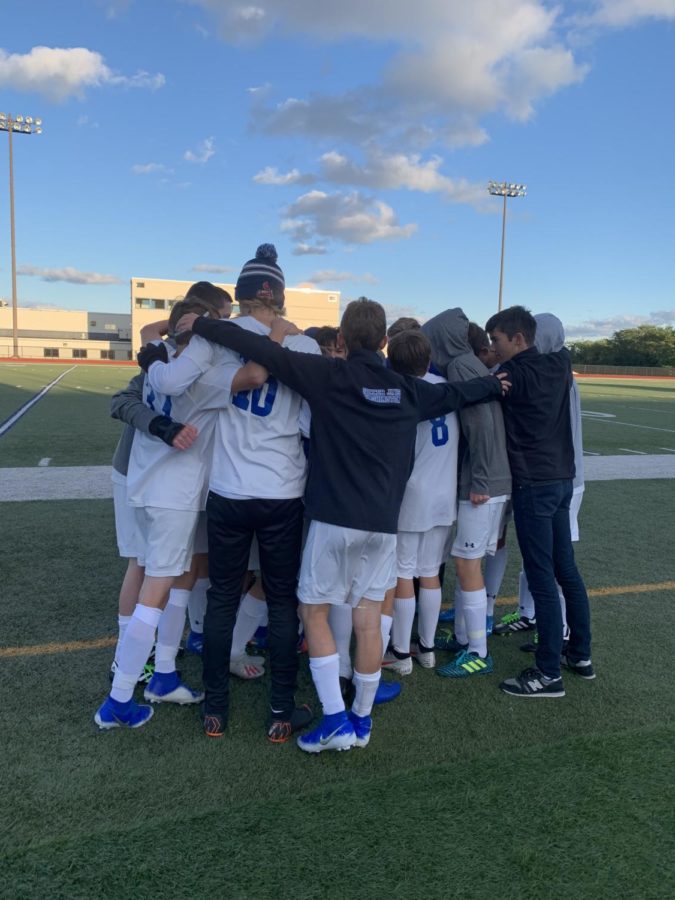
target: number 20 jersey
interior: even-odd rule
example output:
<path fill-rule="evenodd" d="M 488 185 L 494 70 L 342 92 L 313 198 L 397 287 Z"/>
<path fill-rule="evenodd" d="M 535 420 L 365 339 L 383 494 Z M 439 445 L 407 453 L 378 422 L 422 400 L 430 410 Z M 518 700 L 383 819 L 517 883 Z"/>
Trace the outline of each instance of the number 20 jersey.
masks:
<path fill-rule="evenodd" d="M 459 427 L 456 413 L 450 413 L 436 419 L 424 421 L 417 426 L 414 467 L 407 484 L 398 519 L 398 531 L 423 532 L 433 527 L 450 525 L 456 520 L 457 474 L 457 465 L 459 434 Z M 446 379 L 428 372 L 422 379 L 433 384 L 444 383 Z"/>
<path fill-rule="evenodd" d="M 231 405 L 219 414 L 209 488 L 217 494 L 232 499 L 291 499 L 303 496 L 307 471 L 307 463 L 301 442 L 300 425 L 303 400 L 298 394 L 271 376 L 262 387 L 233 395 Z M 294 335 L 284 338 L 283 346 L 295 351 L 320 354 L 320 349 L 314 340 L 304 335 Z M 261 335 L 268 335 L 270 329 L 251 316 L 244 316 L 231 320 L 240 327 Z M 241 357 L 231 351 L 224 351 L 241 364 Z"/>

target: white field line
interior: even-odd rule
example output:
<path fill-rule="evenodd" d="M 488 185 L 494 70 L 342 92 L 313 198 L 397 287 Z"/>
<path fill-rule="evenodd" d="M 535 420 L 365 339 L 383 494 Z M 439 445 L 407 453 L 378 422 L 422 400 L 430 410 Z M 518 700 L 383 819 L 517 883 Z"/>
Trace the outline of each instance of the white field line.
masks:
<path fill-rule="evenodd" d="M 51 462 L 51 458 L 43 458 L 38 462 L 38 466 L 43 467 L 49 466 L 50 462 Z"/>
<path fill-rule="evenodd" d="M 29 401 L 22 406 L 12 415 L 0 425 L 0 437 L 11 429 L 29 409 L 33 406 L 55 385 L 70 372 L 74 370 L 77 366 L 72 366 L 47 385 Z"/>
<path fill-rule="evenodd" d="M 587 450 L 583 450 L 584 455 L 595 456 L 599 456 L 602 455 L 598 452 L 591 451 Z"/>
<path fill-rule="evenodd" d="M 629 448 L 620 448 L 622 447 L 618 448 L 618 449 L 623 451 L 629 453 L 640 455 L 648 455 L 645 451 L 641 451 L 633 450 Z"/>
<path fill-rule="evenodd" d="M 673 453 L 675 453 L 675 449 L 673 448 L 659 447 L 658 449 L 667 451 Z"/>
<path fill-rule="evenodd" d="M 594 418 L 594 421 L 605 424 L 615 424 L 627 427 L 642 428 L 640 429 L 651 430 L 675 434 L 675 429 L 671 429 L 655 427 L 653 426 L 639 425 L 632 423 L 627 423 L 605 418 Z"/>

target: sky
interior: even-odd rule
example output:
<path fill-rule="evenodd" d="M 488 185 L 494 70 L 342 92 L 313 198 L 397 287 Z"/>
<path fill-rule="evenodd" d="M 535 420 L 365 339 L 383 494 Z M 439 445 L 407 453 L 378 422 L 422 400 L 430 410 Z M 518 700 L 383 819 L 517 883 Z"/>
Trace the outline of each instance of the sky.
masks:
<path fill-rule="evenodd" d="M 336 5 L 307 0 L 24 0 L 0 8 L 0 111 L 43 118 L 43 133 L 13 138 L 19 304 L 114 312 L 128 312 L 131 276 L 230 282 L 263 241 L 275 243 L 287 283 L 342 291 L 343 301 L 364 295 L 384 303 L 390 318 L 405 314 L 426 318 L 455 305 L 481 324 L 497 310 L 503 201 L 486 193 L 489 179 L 527 184 L 527 196 L 508 200 L 503 302 L 558 314 L 571 337 L 599 337 L 639 323 L 675 324 L 673 148 L 675 144 L 675 0 L 573 0 L 556 4 L 539 0 L 346 0 Z M 7 134 L 0 131 L 0 297 L 11 298 Z"/>

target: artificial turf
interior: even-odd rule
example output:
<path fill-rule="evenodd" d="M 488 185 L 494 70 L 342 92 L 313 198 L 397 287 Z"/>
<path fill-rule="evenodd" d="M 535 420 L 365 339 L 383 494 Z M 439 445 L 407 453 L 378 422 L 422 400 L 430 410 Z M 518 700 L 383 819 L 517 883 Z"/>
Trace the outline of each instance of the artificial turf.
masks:
<path fill-rule="evenodd" d="M 309 758 L 292 745 L 273 747 L 264 742 L 265 683 L 234 683 L 230 728 L 223 740 L 209 741 L 201 735 L 195 709 L 161 707 L 141 731 L 98 733 L 91 718 L 106 692 L 110 649 L 0 657 L 3 674 L 3 815 L 0 821 L 1 897 L 164 897 L 285 898 L 380 897 L 665 898 L 675 894 L 672 679 L 669 662 L 675 651 L 675 632 L 668 626 L 672 589 L 620 594 L 620 586 L 671 580 L 673 481 L 592 482 L 582 505 L 579 561 L 590 588 L 618 585 L 617 594 L 592 599 L 596 682 L 587 683 L 568 675 L 564 700 L 534 703 L 501 695 L 495 685 L 527 664 L 518 637 L 489 639 L 496 675 L 456 682 L 416 667 L 399 701 L 376 710 L 374 735 L 367 750 Z M 13 540 L 1 543 L 3 646 L 99 638 L 115 631 L 115 599 L 123 567 L 115 555 L 111 502 L 61 501 L 4 505 L 11 515 Z M 180 665 L 188 681 L 199 683 L 199 660 L 186 655 Z M 304 657 L 298 699 L 315 701 Z M 518 565 L 513 550 L 503 592 L 514 592 Z"/>

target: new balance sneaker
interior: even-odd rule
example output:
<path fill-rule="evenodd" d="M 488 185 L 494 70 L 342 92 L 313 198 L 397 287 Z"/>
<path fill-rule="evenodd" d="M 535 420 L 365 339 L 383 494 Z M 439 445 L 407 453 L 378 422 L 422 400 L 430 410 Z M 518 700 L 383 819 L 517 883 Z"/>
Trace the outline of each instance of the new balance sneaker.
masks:
<path fill-rule="evenodd" d="M 253 657 L 245 653 L 238 657 L 231 658 L 230 663 L 230 673 L 243 680 L 253 680 L 262 677 L 265 672 L 261 657 Z"/>
<path fill-rule="evenodd" d="M 319 726 L 306 734 L 298 737 L 297 742 L 299 749 L 309 753 L 318 753 L 328 750 L 340 751 L 352 748 L 356 742 L 356 736 L 354 728 L 345 711 L 330 715 L 324 715 Z"/>
<path fill-rule="evenodd" d="M 185 643 L 185 651 L 201 656 L 203 652 L 203 633 L 190 630 Z"/>
<path fill-rule="evenodd" d="M 227 720 L 225 715 L 221 713 L 212 713 L 202 712 L 202 723 L 205 736 L 214 738 L 223 737 L 227 726 Z"/>
<path fill-rule="evenodd" d="M 452 661 L 440 667 L 436 670 L 438 675 L 443 677 L 462 678 L 477 675 L 491 674 L 493 671 L 493 661 L 489 654 L 484 658 L 480 657 L 478 653 L 466 651 L 460 651 Z"/>
<path fill-rule="evenodd" d="M 517 611 L 503 616 L 501 622 L 493 626 L 493 634 L 497 635 L 501 635 L 524 631 L 534 630 L 536 627 L 536 619 L 523 616 Z"/>
<path fill-rule="evenodd" d="M 147 662 L 137 680 L 137 684 L 148 684 L 154 673 L 154 663 Z M 113 682 L 115 674 L 118 668 L 118 664 L 116 660 L 113 660 L 109 674 L 109 678 L 110 682 Z"/>
<path fill-rule="evenodd" d="M 553 679 L 546 676 L 537 668 L 531 667 L 525 669 L 515 678 L 505 680 L 498 686 L 503 692 L 515 697 L 540 698 L 557 698 L 564 697 L 565 693 L 562 678 Z"/>
<path fill-rule="evenodd" d="M 449 623 L 450 622 L 454 622 L 455 616 L 455 612 L 454 608 L 450 608 L 441 611 L 439 615 L 439 622 Z"/>
<path fill-rule="evenodd" d="M 489 636 L 493 633 L 494 621 L 494 617 L 490 615 L 486 615 L 486 635 Z"/>
<path fill-rule="evenodd" d="M 382 662 L 382 667 L 390 671 L 394 671 L 400 675 L 404 676 L 411 675 L 413 668 L 413 661 L 410 654 L 402 654 L 393 649 L 385 653 Z"/>
<path fill-rule="evenodd" d="M 590 659 L 586 660 L 580 660 L 576 661 L 572 660 L 564 654 L 561 658 L 561 664 L 570 671 L 575 673 L 585 680 L 592 680 L 596 678 Z"/>
<path fill-rule="evenodd" d="M 193 690 L 181 681 L 177 672 L 167 673 L 155 673 L 144 692 L 144 698 L 148 701 L 154 703 L 167 702 L 182 705 L 188 705 L 201 702 L 204 698 L 204 692 Z"/>
<path fill-rule="evenodd" d="M 109 696 L 95 713 L 94 720 L 101 730 L 107 730 L 118 727 L 138 728 L 145 724 L 153 715 L 154 711 L 151 707 L 138 704 L 132 699 L 126 702 L 117 701 Z"/>
<path fill-rule="evenodd" d="M 449 632 L 442 633 L 437 633 L 435 638 L 434 645 L 436 649 L 445 650 L 456 653 L 468 649 L 468 643 L 464 644 L 461 643 L 457 640 L 455 635 Z"/>
<path fill-rule="evenodd" d="M 379 684 L 375 695 L 374 702 L 375 705 L 380 705 L 395 700 L 400 694 L 402 690 L 402 684 L 399 682 L 390 682 L 381 680 Z"/>
<path fill-rule="evenodd" d="M 348 717 L 353 727 L 356 739 L 354 745 L 355 747 L 364 748 L 368 745 L 372 729 L 372 720 L 371 716 L 359 716 L 350 710 Z"/>
<path fill-rule="evenodd" d="M 292 734 L 304 728 L 309 725 L 313 718 L 313 713 L 311 708 L 306 703 L 303 706 L 295 708 L 292 713 L 290 719 L 278 719 L 273 710 L 271 712 L 267 732 L 267 739 L 272 743 L 279 744 L 288 742 Z"/>
<path fill-rule="evenodd" d="M 418 642 L 413 642 L 411 645 L 411 654 L 418 664 L 424 668 L 434 668 L 436 663 L 435 654 L 433 650 L 425 647 Z"/>

